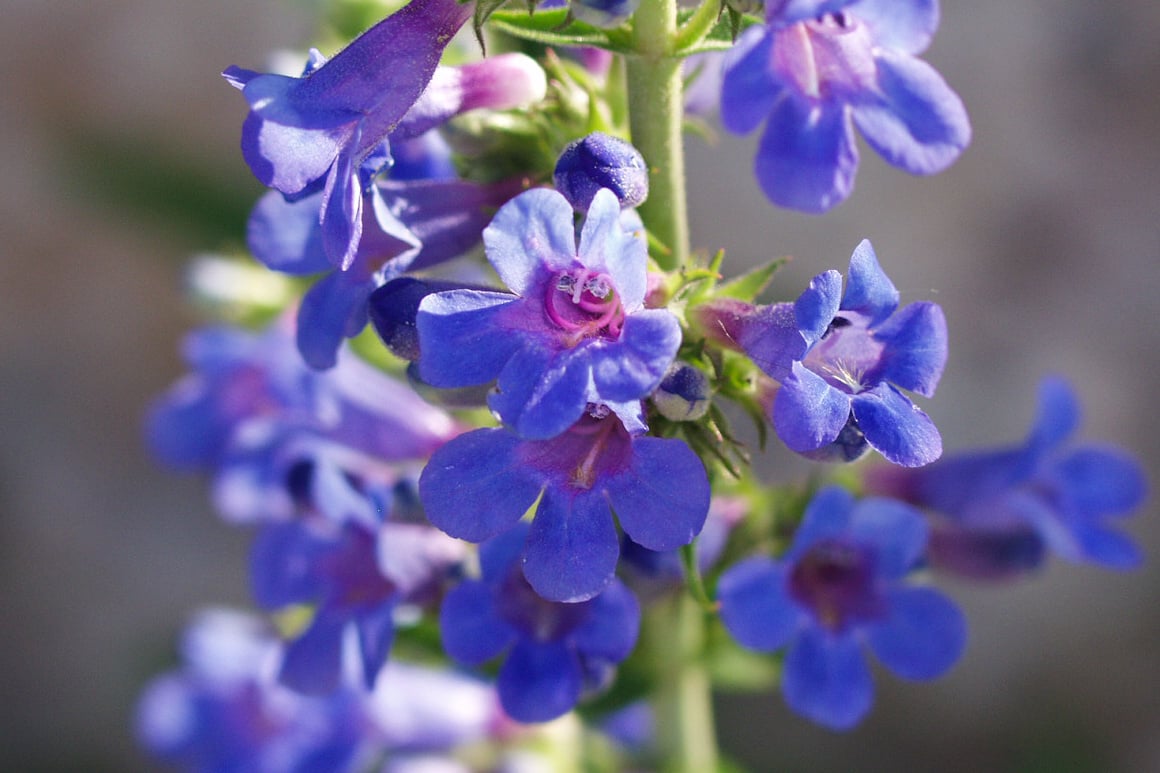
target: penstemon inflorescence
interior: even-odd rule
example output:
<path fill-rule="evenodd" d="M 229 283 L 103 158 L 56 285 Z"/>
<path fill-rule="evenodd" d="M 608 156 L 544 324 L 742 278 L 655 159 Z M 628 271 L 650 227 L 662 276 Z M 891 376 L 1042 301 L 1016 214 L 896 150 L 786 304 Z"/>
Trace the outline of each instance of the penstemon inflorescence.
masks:
<path fill-rule="evenodd" d="M 154 755 L 183 769 L 205 771 L 717 770 L 710 698 L 714 662 L 751 651 L 753 684 L 779 684 L 789 710 L 836 731 L 858 725 L 874 702 L 868 654 L 901 678 L 928 680 L 948 671 L 966 648 L 965 616 L 930 580 L 941 572 L 987 580 L 1018 578 L 1040 567 L 1049 553 L 1124 570 L 1140 563 L 1139 550 L 1107 520 L 1138 508 L 1147 486 L 1138 462 L 1112 446 L 1064 446 L 1080 419 L 1076 397 L 1061 379 L 1043 381 L 1040 414 L 1024 444 L 942 458 L 943 436 L 910 395 L 933 399 L 948 358 L 947 319 L 933 301 L 904 304 L 868 239 L 855 246 L 846 271 L 822 270 L 792 301 L 761 302 L 780 260 L 725 280 L 723 258 L 690 251 L 683 176 L 682 116 L 716 102 L 727 131 L 761 131 L 754 170 L 761 188 L 774 205 L 822 213 L 851 195 L 858 159 L 853 128 L 894 167 L 929 175 L 950 167 L 971 139 L 965 107 L 939 74 L 919 58 L 939 24 L 936 0 L 769 0 L 765 2 L 544 2 L 409 0 L 328 59 L 312 49 L 298 74 L 264 74 L 231 66 L 222 74 L 245 98 L 242 156 L 269 192 L 255 205 L 246 236 L 251 258 L 289 279 L 285 309 L 255 304 L 191 336 L 185 352 L 192 372 L 154 403 L 147 438 L 161 462 L 212 475 L 214 504 L 226 521 L 254 528 L 250 588 L 267 617 L 219 610 L 201 613 L 184 637 L 182 668 L 151 683 L 139 704 L 138 735 Z M 772 487 L 750 468 L 771 427 L 778 442 L 818 465 L 810 482 Z M 736 439 L 736 416 L 752 418 L 759 449 Z"/>

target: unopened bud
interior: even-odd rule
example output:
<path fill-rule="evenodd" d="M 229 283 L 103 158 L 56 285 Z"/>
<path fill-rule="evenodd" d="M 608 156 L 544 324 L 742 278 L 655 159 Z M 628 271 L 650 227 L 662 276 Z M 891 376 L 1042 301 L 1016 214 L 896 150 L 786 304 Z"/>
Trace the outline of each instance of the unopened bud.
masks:
<path fill-rule="evenodd" d="M 554 175 L 555 186 L 568 200 L 577 211 L 586 211 L 597 191 L 602 188 L 610 189 L 618 198 L 622 209 L 637 206 L 648 197 L 648 170 L 643 156 L 629 143 L 598 131 L 568 145 L 557 162 Z"/>
<path fill-rule="evenodd" d="M 686 363 L 678 362 L 672 366 L 652 396 L 652 402 L 664 417 L 673 421 L 693 421 L 705 416 L 710 406 L 713 390 L 709 376 L 701 370 Z"/>

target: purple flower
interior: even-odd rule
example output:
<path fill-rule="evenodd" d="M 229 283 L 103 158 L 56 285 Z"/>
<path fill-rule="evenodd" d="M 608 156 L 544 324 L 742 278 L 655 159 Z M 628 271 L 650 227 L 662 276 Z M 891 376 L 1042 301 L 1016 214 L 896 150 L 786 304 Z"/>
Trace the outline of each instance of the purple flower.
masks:
<path fill-rule="evenodd" d="M 772 407 L 772 418 L 777 434 L 790 449 L 814 458 L 851 460 L 860 456 L 869 445 L 895 464 L 918 467 L 936 460 L 942 451 L 941 436 L 932 421 L 900 391 L 904 389 L 929 397 L 934 394 L 947 358 L 946 322 L 940 307 L 932 302 L 916 302 L 898 310 L 899 294 L 880 267 L 870 242 L 863 240 L 852 254 L 847 285 L 843 294 L 841 274 L 832 270 L 817 275 L 796 302 L 757 307 L 730 300 L 703 305 L 697 313 L 705 332 L 720 343 L 743 350 L 765 373 L 781 383 Z"/>
<path fill-rule="evenodd" d="M 613 579 L 600 595 L 577 603 L 561 603 L 544 600 L 530 587 L 520 569 L 520 553 L 529 527 L 522 525 L 484 544 L 480 550 L 482 579 L 465 581 L 446 596 L 439 617 L 445 650 L 451 658 L 466 665 L 480 665 L 506 652 L 498 677 L 497 689 L 503 709 L 519 722 L 543 722 L 560 716 L 575 706 L 585 692 L 607 686 L 614 666 L 629 655 L 637 639 L 640 611 L 635 597 L 618 581 Z"/>
<path fill-rule="evenodd" d="M 965 647 L 966 627 L 962 613 L 942 594 L 930 588 L 906 586 L 902 581 L 922 555 L 928 534 L 922 515 L 903 504 L 885 499 L 855 500 L 848 492 L 832 486 L 819 492 L 809 505 L 788 552 L 778 560 L 759 557 L 741 562 L 723 573 L 718 586 L 721 615 L 726 628 L 743 646 L 764 652 L 787 647 L 782 676 L 783 695 L 792 710 L 832 729 L 849 729 L 862 719 L 874 699 L 870 671 L 862 651 L 865 644 L 890 671 L 903 678 L 921 680 L 937 677 L 951 667 Z"/>
<path fill-rule="evenodd" d="M 554 171 L 554 185 L 577 210 L 583 212 L 588 210 L 597 191 L 603 187 L 616 194 L 622 208 L 635 207 L 648 197 L 648 167 L 639 151 L 627 141 L 599 132 L 594 132 L 569 144 L 560 155 Z"/>
<path fill-rule="evenodd" d="M 489 261 L 514 294 L 456 289 L 423 298 L 417 320 L 421 351 L 419 374 L 426 383 L 442 388 L 484 384 L 498 377 L 497 388 L 488 402 L 501 419 L 523 437 L 542 440 L 561 433 L 579 419 L 589 403 L 623 404 L 643 398 L 657 386 L 674 358 L 682 337 L 676 317 L 664 309 L 645 309 L 647 247 L 642 232 L 624 230 L 619 203 L 612 191 L 600 190 L 594 197 L 577 244 L 571 204 L 556 191 L 533 189 L 504 204 L 483 234 Z"/>
<path fill-rule="evenodd" d="M 1046 378 L 1039 387 L 1039 413 L 1026 440 L 1021 445 L 980 450 L 949 457 L 921 470 L 875 470 L 866 481 L 871 488 L 936 512 L 940 516 L 931 538 L 929 560 L 935 567 L 978 579 L 1004 579 L 1038 569 L 1049 550 L 1070 561 L 1086 562 L 1121 570 L 1137 567 L 1143 559 L 1137 546 L 1114 527 L 1119 518 L 1137 509 L 1146 496 L 1146 478 L 1138 462 L 1119 448 L 1103 445 L 1066 445 L 1079 423 L 1080 409 L 1072 389 L 1063 379 Z"/>
<path fill-rule="evenodd" d="M 756 177 L 765 195 L 776 204 L 808 212 L 824 212 L 844 200 L 852 190 L 859 157 L 852 128 L 855 124 L 870 146 L 891 164 L 914 174 L 936 174 L 952 164 L 970 141 L 970 126 L 962 102 L 933 68 L 916 57 L 927 48 L 939 22 L 937 0 L 770 0 L 766 4 L 766 26 L 756 25 L 742 34 L 728 56 L 721 100 L 721 115 L 724 126 L 733 133 L 746 134 L 766 122 L 755 164 Z"/>
<path fill-rule="evenodd" d="M 550 440 L 524 440 L 504 428 L 476 430 L 454 439 L 434 454 L 420 477 L 420 496 L 430 522 L 450 535 L 477 543 L 514 528 L 532 505 L 539 501 L 524 550 L 524 573 L 537 594 L 554 601 L 580 601 L 596 595 L 611 581 L 619 556 L 618 535 L 611 515 L 615 513 L 624 532 L 639 544 L 653 550 L 670 550 L 689 543 L 701 530 L 709 505 L 709 484 L 701 461 L 681 440 L 630 436 L 619 418 L 605 410 L 584 417 L 568 431 Z"/>
<path fill-rule="evenodd" d="M 232 66 L 222 74 L 241 91 L 252 109 L 243 127 L 242 151 L 252 171 L 262 183 L 293 199 L 322 190 L 321 223 L 324 249 L 336 266 L 348 266 L 358 245 L 362 228 L 364 162 L 377 157 L 372 166 L 385 164 L 389 156 L 381 153 L 382 144 L 420 97 L 434 75 L 443 48 L 472 13 L 472 6 L 452 0 L 414 0 L 364 33 L 328 62 L 316 55 L 306 74 L 300 78 L 252 72 Z"/>
<path fill-rule="evenodd" d="M 152 404 L 146 427 L 149 444 L 161 461 L 180 468 L 215 472 L 215 499 L 225 518 L 237 522 L 286 518 L 296 511 L 289 481 L 301 461 L 338 456 L 347 468 L 357 460 L 360 470 L 382 469 L 387 463 L 424 458 L 459 430 L 448 414 L 423 402 L 412 391 L 348 353 L 341 351 L 337 367 L 322 374 L 306 368 L 296 351 L 291 330 L 282 321 L 259 333 L 224 327 L 203 329 L 187 338 L 184 355 L 194 370 Z"/>

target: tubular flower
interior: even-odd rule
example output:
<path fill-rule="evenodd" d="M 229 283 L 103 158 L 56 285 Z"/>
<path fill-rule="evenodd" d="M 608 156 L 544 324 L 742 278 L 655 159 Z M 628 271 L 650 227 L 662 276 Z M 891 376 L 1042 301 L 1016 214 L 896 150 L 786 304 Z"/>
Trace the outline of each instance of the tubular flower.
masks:
<path fill-rule="evenodd" d="M 505 203 L 483 234 L 488 260 L 513 293 L 455 290 L 428 295 L 420 303 L 417 325 L 420 345 L 419 376 L 427 383 L 440 389 L 498 382 L 488 404 L 521 437 L 544 440 L 563 432 L 581 417 L 589 403 L 624 404 L 644 398 L 658 385 L 675 357 L 681 338 L 679 322 L 667 309 L 645 309 L 646 247 L 642 232 L 623 228 L 619 202 L 612 192 L 602 188 L 592 199 L 577 245 L 571 204 L 558 192 L 534 188 Z"/>
<path fill-rule="evenodd" d="M 970 125 L 962 102 L 935 70 L 916 57 L 926 49 L 938 25 L 937 0 L 771 0 L 766 3 L 766 26 L 756 25 L 742 34 L 728 55 L 722 88 L 721 117 L 727 130 L 746 135 L 765 122 L 754 168 L 763 193 L 776 205 L 820 214 L 844 200 L 852 191 L 858 160 L 853 125 L 888 163 L 915 174 L 935 174 L 952 164 L 970 141 Z"/>
<path fill-rule="evenodd" d="M 922 515 L 902 503 L 884 499 L 867 499 L 857 503 L 849 493 L 833 486 L 819 492 L 810 505 L 787 553 L 777 561 L 759 556 L 734 565 L 721 576 L 718 589 L 722 619 L 727 629 L 743 646 L 764 652 L 788 647 L 782 679 L 783 695 L 792 710 L 832 729 L 848 729 L 858 723 L 872 705 L 873 687 L 862 649 L 866 645 L 889 670 L 902 677 L 919 680 L 937 677 L 951 667 L 963 651 L 966 635 L 965 620 L 956 606 L 934 589 L 907 586 L 902 581 L 920 559 L 928 536 Z"/>

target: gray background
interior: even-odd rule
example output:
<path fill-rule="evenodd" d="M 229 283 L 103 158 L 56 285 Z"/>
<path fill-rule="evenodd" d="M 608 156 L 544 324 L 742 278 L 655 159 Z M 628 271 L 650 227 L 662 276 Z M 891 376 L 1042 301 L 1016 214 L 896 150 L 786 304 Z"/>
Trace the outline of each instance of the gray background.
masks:
<path fill-rule="evenodd" d="M 244 207 L 260 193 L 236 151 L 243 103 L 216 75 L 228 63 L 256 67 L 274 47 L 309 44 L 310 18 L 304 7 L 270 0 L 57 0 L 0 0 L 0 696 L 0 770 L 148 770 L 128 735 L 129 712 L 139 687 L 170 658 L 174 633 L 188 612 L 207 602 L 245 603 L 245 536 L 215 521 L 202 482 L 156 470 L 140 447 L 142 406 L 181 373 L 176 342 L 196 318 L 180 295 L 185 257 L 239 238 Z M 1077 385 L 1087 409 L 1084 437 L 1116 440 L 1142 456 L 1155 482 L 1160 443 L 1154 403 L 1160 391 L 1153 298 L 1160 292 L 1160 6 L 1143 0 L 944 2 L 942 29 L 928 57 L 968 104 L 975 130 L 973 145 L 949 172 L 933 179 L 911 179 L 865 152 L 854 198 L 824 219 L 775 211 L 762 200 L 749 172 L 755 137 L 690 143 L 693 241 L 702 248 L 725 247 L 731 272 L 778 253 L 796 256 L 775 287 L 792 298 L 818 270 L 844 268 L 854 244 L 867 235 L 907 301 L 930 297 L 944 305 L 952 333 L 952 356 L 938 396 L 924 403 L 952 449 L 1019 439 L 1032 415 L 1035 385 L 1043 372 L 1065 373 Z M 1153 499 L 1129 526 L 1151 559 L 1144 570 L 1125 575 L 1060 564 L 1031 581 L 1004 588 L 949 587 L 972 621 L 969 650 L 951 675 L 933 684 L 909 685 L 879 674 L 876 711 L 856 732 L 832 735 L 792 716 L 772 694 L 722 698 L 719 723 L 725 749 L 757 770 L 1147 771 L 1160 769 L 1160 571 L 1155 560 L 1160 539 Z M 794 464 L 776 452 L 766 464 L 778 476 Z"/>

